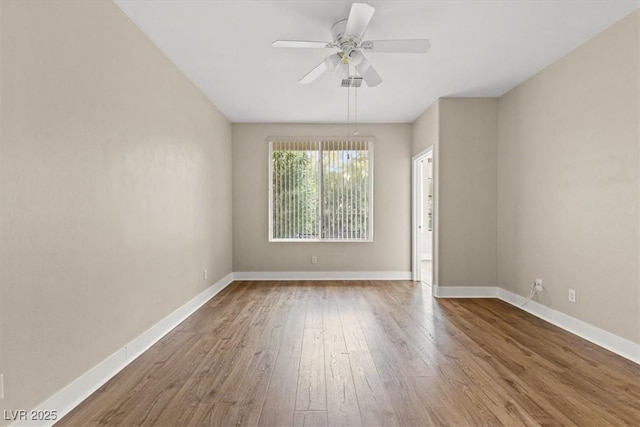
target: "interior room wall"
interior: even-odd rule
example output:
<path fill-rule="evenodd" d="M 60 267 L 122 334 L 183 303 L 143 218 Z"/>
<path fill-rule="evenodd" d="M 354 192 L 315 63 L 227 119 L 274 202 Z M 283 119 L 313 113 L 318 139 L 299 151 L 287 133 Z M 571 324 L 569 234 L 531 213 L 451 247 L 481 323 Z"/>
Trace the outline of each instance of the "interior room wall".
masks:
<path fill-rule="evenodd" d="M 417 155 L 430 146 L 434 146 L 434 179 L 435 199 L 433 248 L 434 252 L 434 279 L 437 286 L 495 286 L 497 281 L 496 248 L 496 167 L 497 125 L 497 98 L 441 98 L 416 119 L 412 128 L 412 155 Z"/>
<path fill-rule="evenodd" d="M 231 271 L 231 124 L 112 2 L 48 1 L 2 2 L 1 27 L 0 250 L 0 317 L 5 398 L 0 401 L 3 410 L 31 409 Z M 208 279 L 203 281 L 203 270 L 208 270 Z"/>
<path fill-rule="evenodd" d="M 543 279 L 544 290 L 537 299 L 543 304 L 632 341 L 640 344 L 640 229 L 639 225 L 640 67 L 640 12 L 636 11 L 503 96 L 499 100 L 498 188 L 498 285 L 521 295 L 528 293 L 535 278 Z M 577 290 L 577 303 L 568 302 L 568 288 Z"/>
<path fill-rule="evenodd" d="M 434 152 L 437 147 L 439 139 L 439 121 L 440 103 L 438 99 L 424 111 L 412 124 L 412 134 L 411 153 L 413 157 L 432 146 L 434 147 Z"/>
<path fill-rule="evenodd" d="M 439 197 L 438 202 L 438 224 L 439 242 L 437 262 L 439 270 L 438 286 L 496 286 L 496 238 L 497 228 L 496 205 L 497 201 L 496 190 L 497 109 L 497 98 L 442 98 L 439 102 L 439 135 L 437 173 Z"/>
<path fill-rule="evenodd" d="M 410 272 L 410 222 L 410 190 L 411 124 L 359 124 L 360 136 L 375 136 L 374 149 L 374 241 L 369 243 L 288 243 L 268 241 L 268 136 L 334 136 L 351 135 L 354 127 L 337 124 L 251 124 L 233 123 L 233 263 L 235 272 L 285 271 L 289 272 L 326 271 L 345 271 L 366 272 L 379 271 Z M 311 256 L 317 256 L 318 264 L 310 264 Z"/>

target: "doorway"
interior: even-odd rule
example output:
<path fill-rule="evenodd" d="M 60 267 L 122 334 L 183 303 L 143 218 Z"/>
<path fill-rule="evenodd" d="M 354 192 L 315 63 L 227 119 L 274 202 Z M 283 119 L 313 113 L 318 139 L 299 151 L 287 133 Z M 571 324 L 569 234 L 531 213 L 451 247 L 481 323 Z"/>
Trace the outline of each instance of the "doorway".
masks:
<path fill-rule="evenodd" d="M 435 166 L 433 145 L 412 158 L 412 202 L 413 206 L 412 235 L 412 280 L 422 282 L 426 285 L 431 286 L 435 283 L 435 267 L 436 249 L 434 242 L 436 223 L 435 210 Z"/>

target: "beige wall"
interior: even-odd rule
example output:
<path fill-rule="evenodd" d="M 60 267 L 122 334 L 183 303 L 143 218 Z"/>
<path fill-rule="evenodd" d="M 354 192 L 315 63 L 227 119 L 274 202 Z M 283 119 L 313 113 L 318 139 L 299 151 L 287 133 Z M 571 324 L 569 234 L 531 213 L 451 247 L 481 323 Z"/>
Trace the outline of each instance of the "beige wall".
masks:
<path fill-rule="evenodd" d="M 416 155 L 432 146 L 437 147 L 439 139 L 439 110 L 440 101 L 438 100 L 429 107 L 416 119 L 412 125 L 412 141 L 411 152 L 412 156 Z"/>
<path fill-rule="evenodd" d="M 0 87 L 2 91 L 0 155 L 0 278 L 2 369 L 5 375 L 5 399 L 0 401 L 2 409 L 31 409 L 217 280 L 231 272 L 231 125 L 112 2 L 28 1 L 2 3 Z M 205 268 L 209 273 L 209 281 L 201 278 Z"/>
<path fill-rule="evenodd" d="M 438 183 L 439 249 L 438 254 L 439 274 L 437 285 L 442 286 L 495 286 L 497 281 L 496 274 L 496 202 L 497 98 L 445 98 L 439 100 L 439 128 Z"/>
<path fill-rule="evenodd" d="M 543 304 L 640 344 L 639 204 L 640 84 L 640 12 L 636 11 L 502 97 L 499 103 L 498 187 L 498 284 L 523 296 L 527 294 L 535 278 L 542 278 L 545 290 L 539 298 Z M 577 290 L 577 304 L 568 303 L 568 288 Z"/>
<path fill-rule="evenodd" d="M 393 124 L 359 125 L 360 136 L 374 136 L 374 243 L 268 243 L 268 144 L 266 140 L 267 136 L 331 136 L 346 135 L 352 133 L 352 125 L 348 130 L 344 125 L 316 124 L 233 124 L 233 263 L 235 272 L 271 271 L 410 271 L 410 174 L 411 124 Z M 313 255 L 318 256 L 318 263 L 314 265 L 310 261 Z"/>
<path fill-rule="evenodd" d="M 496 240 L 497 225 L 496 212 L 496 190 L 497 104 L 497 98 L 442 98 L 431 106 L 414 122 L 412 130 L 412 154 L 416 155 L 430 146 L 434 147 L 435 230 L 434 235 L 434 281 L 438 286 L 495 286 L 497 281 Z"/>

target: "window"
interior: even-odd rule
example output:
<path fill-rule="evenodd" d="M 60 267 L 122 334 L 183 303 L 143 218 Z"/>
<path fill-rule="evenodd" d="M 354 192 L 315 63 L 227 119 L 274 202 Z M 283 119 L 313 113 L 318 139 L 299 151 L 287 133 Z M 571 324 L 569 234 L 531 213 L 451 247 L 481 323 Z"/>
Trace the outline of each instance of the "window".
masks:
<path fill-rule="evenodd" d="M 370 139 L 354 138 L 345 139 L 328 138 L 322 139 L 270 139 L 269 196 L 269 241 L 372 241 L 373 147 Z"/>

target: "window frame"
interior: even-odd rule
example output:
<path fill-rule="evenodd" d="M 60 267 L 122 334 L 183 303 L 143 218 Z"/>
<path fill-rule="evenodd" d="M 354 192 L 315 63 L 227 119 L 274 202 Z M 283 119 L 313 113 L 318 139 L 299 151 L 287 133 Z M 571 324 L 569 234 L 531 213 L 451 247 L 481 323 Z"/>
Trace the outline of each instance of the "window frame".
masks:
<path fill-rule="evenodd" d="M 375 138 L 371 136 L 321 137 L 268 137 L 268 177 L 267 181 L 268 189 L 267 193 L 268 197 L 268 243 L 318 243 L 322 242 L 333 243 L 372 243 L 374 240 L 374 183 L 375 179 L 374 174 L 374 146 Z M 347 141 L 368 142 L 368 157 L 369 162 L 368 166 L 369 182 L 369 231 L 367 239 L 333 239 L 325 238 L 309 239 L 273 238 L 273 142 L 320 142 L 320 147 L 319 151 L 322 155 L 322 142 L 338 142 L 340 141 Z M 322 191 L 319 191 L 318 202 L 322 207 Z M 319 183 L 322 190 L 322 177 Z M 322 212 L 320 212 L 320 222 L 322 217 Z"/>

